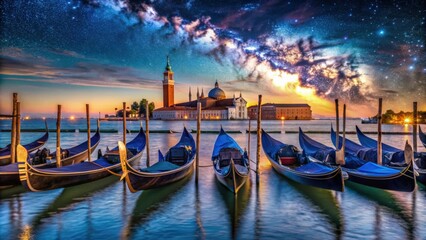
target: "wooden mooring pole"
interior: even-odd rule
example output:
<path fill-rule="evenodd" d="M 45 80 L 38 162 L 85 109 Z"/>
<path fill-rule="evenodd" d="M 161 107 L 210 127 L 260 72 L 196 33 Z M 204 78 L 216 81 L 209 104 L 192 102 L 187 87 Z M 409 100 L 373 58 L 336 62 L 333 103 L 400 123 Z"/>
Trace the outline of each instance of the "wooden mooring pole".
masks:
<path fill-rule="evenodd" d="M 342 147 L 340 151 L 342 151 L 342 156 L 340 160 L 340 165 L 345 165 L 345 150 L 346 132 L 346 104 L 344 104 L 343 107 L 343 130 Z M 338 136 L 339 136 L 338 132 L 337 135 Z"/>
<path fill-rule="evenodd" d="M 16 145 L 17 147 L 16 140 L 16 134 L 17 128 L 16 124 L 17 114 L 17 101 L 18 95 L 17 93 L 13 93 L 12 106 L 12 119 L 11 126 L 12 124 L 11 135 L 11 148 L 10 153 L 11 159 L 11 163 L 15 163 L 16 161 Z"/>
<path fill-rule="evenodd" d="M 262 95 L 259 95 L 258 97 L 257 116 L 257 140 L 256 159 L 256 182 L 258 186 L 260 182 L 260 169 L 259 171 L 260 157 L 261 139 L 261 111 Z"/>
<path fill-rule="evenodd" d="M 340 135 L 339 129 L 340 131 L 339 126 L 339 106 L 338 99 L 335 99 L 335 104 L 336 120 L 336 137 L 335 135 L 336 139 L 336 150 L 339 150 L 339 133 Z"/>
<path fill-rule="evenodd" d="M 146 101 L 146 112 L 145 116 L 146 130 L 146 151 L 147 155 L 146 166 L 149 167 L 150 165 L 150 155 L 149 138 L 149 103 L 150 102 Z"/>
<path fill-rule="evenodd" d="M 248 150 L 247 154 L 249 159 L 248 163 L 249 169 L 250 167 L 250 161 L 251 157 L 250 156 L 251 140 L 251 119 L 249 116 L 248 132 L 248 141 L 247 146 Z"/>
<path fill-rule="evenodd" d="M 418 116 L 417 107 L 417 102 L 413 102 L 413 151 L 416 152 L 417 152 L 417 120 Z"/>
<path fill-rule="evenodd" d="M 58 168 L 62 166 L 61 157 L 60 141 L 60 137 L 61 119 L 61 105 L 58 105 L 57 108 L 57 113 L 56 130 L 56 165 Z"/>
<path fill-rule="evenodd" d="M 379 98 L 378 118 L 377 120 L 378 122 L 378 129 L 377 154 L 377 164 L 382 165 L 382 98 Z"/>
<path fill-rule="evenodd" d="M 91 147 L 90 130 L 90 119 L 89 108 L 89 104 L 86 104 L 86 112 L 87 128 L 87 135 L 88 141 L 87 139 L 88 147 L 88 153 L 87 151 L 88 156 L 88 160 L 90 163 L 91 159 Z"/>
<path fill-rule="evenodd" d="M 126 123 L 126 102 L 123 102 L 123 143 L 126 144 L 126 130 L 127 132 Z"/>
<path fill-rule="evenodd" d="M 201 124 L 201 109 L 202 107 L 201 102 L 198 102 L 197 105 L 197 127 L 196 144 L 196 183 L 198 183 L 199 169 L 199 160 L 200 142 Z"/>
<path fill-rule="evenodd" d="M 16 146 L 20 144 L 21 127 L 21 119 L 20 102 L 17 102 L 16 105 L 17 116 L 16 119 Z"/>

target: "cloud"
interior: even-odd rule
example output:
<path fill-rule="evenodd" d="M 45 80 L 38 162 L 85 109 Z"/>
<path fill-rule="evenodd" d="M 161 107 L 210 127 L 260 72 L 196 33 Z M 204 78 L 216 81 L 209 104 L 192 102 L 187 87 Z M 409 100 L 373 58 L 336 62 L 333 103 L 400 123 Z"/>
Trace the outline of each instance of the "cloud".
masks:
<path fill-rule="evenodd" d="M 13 59 L 10 54 L 0 56 L 0 65 L 1 63 L 0 74 L 2 79 L 9 79 L 31 81 L 58 83 L 82 86 L 111 87 L 130 88 L 153 89 L 161 89 L 160 80 L 144 78 L 142 77 L 143 73 L 134 68 L 84 62 L 79 62 L 72 66 L 68 67 L 57 67 L 52 64 L 40 63 L 35 62 L 27 58 L 28 55 L 22 49 L 19 54 L 15 54 Z"/>

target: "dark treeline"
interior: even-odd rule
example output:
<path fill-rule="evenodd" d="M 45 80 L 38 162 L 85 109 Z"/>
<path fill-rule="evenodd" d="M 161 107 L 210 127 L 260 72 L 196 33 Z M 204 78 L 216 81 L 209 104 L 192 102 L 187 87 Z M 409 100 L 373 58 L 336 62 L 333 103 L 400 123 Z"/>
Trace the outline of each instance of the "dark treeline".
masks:
<path fill-rule="evenodd" d="M 139 103 L 137 102 L 136 101 L 131 104 L 130 108 L 128 107 L 127 106 L 126 115 L 128 117 L 145 117 L 146 115 L 146 105 L 148 101 L 146 99 L 142 99 Z M 155 105 L 154 102 L 150 102 L 148 105 L 149 111 L 149 117 L 152 118 L 153 110 L 155 109 Z M 123 111 L 116 108 L 116 117 L 123 117 Z"/>

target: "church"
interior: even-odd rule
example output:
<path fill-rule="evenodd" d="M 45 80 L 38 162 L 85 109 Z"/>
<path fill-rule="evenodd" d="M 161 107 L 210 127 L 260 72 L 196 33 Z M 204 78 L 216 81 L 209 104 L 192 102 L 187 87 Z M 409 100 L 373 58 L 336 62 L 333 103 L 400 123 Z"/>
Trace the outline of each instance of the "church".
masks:
<path fill-rule="evenodd" d="M 163 108 L 155 109 L 153 113 L 153 118 L 160 120 L 193 120 L 197 118 L 197 101 L 201 102 L 202 108 L 202 119 L 220 120 L 227 119 L 247 119 L 247 101 L 243 98 L 241 92 L 239 97 L 226 98 L 225 92 L 219 87 L 219 83 L 216 81 L 214 88 L 210 90 L 207 96 L 204 96 L 204 92 L 202 89 L 201 95 L 197 89 L 196 99 L 192 100 L 191 88 L 189 87 L 188 102 L 178 103 L 174 104 L 174 74 L 171 68 L 169 59 L 167 56 L 167 63 L 163 77 Z"/>

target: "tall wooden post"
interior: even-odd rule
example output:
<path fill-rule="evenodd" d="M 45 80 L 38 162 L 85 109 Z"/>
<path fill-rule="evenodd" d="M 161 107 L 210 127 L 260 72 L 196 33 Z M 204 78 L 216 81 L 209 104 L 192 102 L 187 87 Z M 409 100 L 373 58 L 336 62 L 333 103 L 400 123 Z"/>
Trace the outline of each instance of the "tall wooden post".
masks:
<path fill-rule="evenodd" d="M 417 107 L 417 102 L 413 102 L 413 151 L 416 152 L 417 152 L 417 120 L 418 116 Z"/>
<path fill-rule="evenodd" d="M 17 102 L 16 105 L 17 116 L 16 119 L 16 145 L 19 145 L 20 143 L 21 127 L 21 119 L 20 106 L 20 102 Z"/>
<path fill-rule="evenodd" d="M 91 161 L 91 143 L 90 134 L 91 136 L 90 131 L 90 119 L 89 108 L 89 104 L 86 104 L 86 112 L 87 128 L 87 135 L 88 141 L 87 139 L 88 147 L 88 161 Z"/>
<path fill-rule="evenodd" d="M 248 133 L 249 131 L 248 138 L 248 144 L 247 142 L 248 148 L 248 152 L 247 152 L 249 160 L 248 163 L 250 169 L 250 156 L 251 140 L 251 118 L 249 118 Z"/>
<path fill-rule="evenodd" d="M 336 139 L 336 150 L 339 150 L 339 133 L 340 135 L 339 128 L 339 114 L 338 99 L 335 99 L 335 104 L 336 120 L 336 137 L 335 135 Z"/>
<path fill-rule="evenodd" d="M 17 101 L 18 95 L 17 93 L 13 93 L 12 113 L 11 140 L 11 149 L 10 153 L 11 159 L 11 163 L 15 163 L 16 161 L 16 145 L 17 147 L 16 140 L 16 134 L 17 126 L 16 122 L 17 116 Z"/>
<path fill-rule="evenodd" d="M 126 123 L 126 102 L 123 102 L 123 143 L 126 144 L 126 130 L 127 132 Z"/>
<path fill-rule="evenodd" d="M 382 165 L 382 131 L 381 127 L 382 123 L 382 98 L 379 98 L 379 102 L 378 117 L 378 129 L 377 154 L 377 164 Z"/>
<path fill-rule="evenodd" d="M 60 141 L 60 137 L 61 119 L 61 105 L 58 105 L 57 108 L 57 113 L 56 130 L 56 165 L 58 168 L 62 166 L 61 157 Z"/>
<path fill-rule="evenodd" d="M 196 183 L 198 183 L 199 167 L 199 160 L 200 142 L 201 122 L 201 109 L 202 107 L 201 102 L 198 101 L 197 104 L 197 127 L 196 144 Z"/>
<path fill-rule="evenodd" d="M 150 155 L 149 138 L 149 104 L 147 100 L 146 102 L 146 112 L 145 116 L 146 126 L 146 146 L 147 160 L 146 164 L 148 168 L 150 165 Z"/>
<path fill-rule="evenodd" d="M 346 132 L 346 104 L 344 104 L 343 107 L 343 131 L 342 148 L 341 147 L 342 154 L 343 156 L 341 157 L 340 162 L 341 165 L 345 165 L 345 148 Z M 337 136 L 339 135 L 338 133 Z"/>
<path fill-rule="evenodd" d="M 261 114 L 262 116 L 261 111 L 262 95 L 259 95 L 258 97 L 257 116 L 257 141 L 256 160 L 256 183 L 259 184 L 260 182 L 260 174 L 259 170 L 260 158 L 261 138 Z"/>

